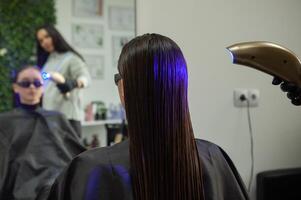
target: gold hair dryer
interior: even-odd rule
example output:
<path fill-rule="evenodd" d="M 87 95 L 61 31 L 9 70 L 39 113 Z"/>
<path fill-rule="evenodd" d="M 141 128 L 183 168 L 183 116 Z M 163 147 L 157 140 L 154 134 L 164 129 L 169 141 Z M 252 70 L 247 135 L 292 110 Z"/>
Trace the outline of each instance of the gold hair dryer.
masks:
<path fill-rule="evenodd" d="M 291 82 L 301 87 L 301 63 L 297 56 L 291 51 L 277 44 L 269 42 L 255 41 L 257 42 L 250 42 L 238 43 L 227 47 L 232 56 L 233 62 L 234 64 L 238 64 L 248 66 L 269 74 L 280 78 L 286 81 Z"/>

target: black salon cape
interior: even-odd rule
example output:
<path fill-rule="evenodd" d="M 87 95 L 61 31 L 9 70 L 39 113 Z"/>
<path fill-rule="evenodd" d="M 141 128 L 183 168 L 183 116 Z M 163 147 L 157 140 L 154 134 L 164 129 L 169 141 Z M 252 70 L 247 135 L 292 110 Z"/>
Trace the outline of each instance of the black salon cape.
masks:
<path fill-rule="evenodd" d="M 62 173 L 53 186 L 48 200 L 133 200 L 129 170 L 130 166 L 129 157 L 129 142 L 125 141 L 111 147 L 99 148 L 87 151 L 76 157 L 70 164 L 66 170 Z M 245 200 L 249 198 L 244 185 L 234 165 L 226 153 L 215 144 L 202 140 L 196 140 L 199 153 L 203 168 L 205 199 L 208 200 Z"/>
<path fill-rule="evenodd" d="M 74 157 L 85 150 L 76 134 L 64 116 L 56 112 L 46 111 L 40 108 L 31 111 L 18 108 L 8 112 L 0 114 L 0 200 L 25 200 L 46 199 L 49 193 L 51 186 L 56 178 L 72 159 Z"/>

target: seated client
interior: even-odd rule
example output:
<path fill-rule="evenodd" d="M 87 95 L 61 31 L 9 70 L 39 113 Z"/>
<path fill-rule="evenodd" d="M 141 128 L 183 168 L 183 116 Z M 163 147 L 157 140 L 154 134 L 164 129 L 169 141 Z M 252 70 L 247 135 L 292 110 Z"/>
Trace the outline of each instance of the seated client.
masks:
<path fill-rule="evenodd" d="M 42 200 L 47 198 L 51 186 L 57 176 L 61 171 L 74 156 L 85 150 L 81 144 L 77 135 L 69 123 L 63 115 L 57 112 L 47 111 L 40 107 L 40 103 L 43 92 L 43 81 L 39 69 L 32 66 L 26 66 L 19 71 L 14 78 L 13 89 L 15 93 L 17 108 L 0 114 L 0 200 Z"/>

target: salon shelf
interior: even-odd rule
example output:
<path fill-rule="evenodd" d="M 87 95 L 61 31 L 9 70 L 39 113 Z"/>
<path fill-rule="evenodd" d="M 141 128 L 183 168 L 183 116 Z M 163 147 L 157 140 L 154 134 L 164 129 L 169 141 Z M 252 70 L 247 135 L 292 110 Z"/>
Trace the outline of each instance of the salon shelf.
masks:
<path fill-rule="evenodd" d="M 120 119 L 107 119 L 109 120 L 104 120 L 90 121 L 86 121 L 82 122 L 82 127 L 100 126 L 103 126 L 107 124 L 121 124 L 122 122 L 122 120 Z"/>

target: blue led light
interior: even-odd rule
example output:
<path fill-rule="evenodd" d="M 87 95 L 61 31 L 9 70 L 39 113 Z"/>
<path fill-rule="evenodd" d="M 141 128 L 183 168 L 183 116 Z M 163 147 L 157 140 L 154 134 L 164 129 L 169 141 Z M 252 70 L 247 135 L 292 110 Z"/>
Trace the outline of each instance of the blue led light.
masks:
<path fill-rule="evenodd" d="M 50 78 L 50 74 L 46 72 L 42 72 L 42 75 L 41 73 L 43 80 L 46 80 Z"/>
<path fill-rule="evenodd" d="M 232 59 L 232 63 L 234 63 L 234 56 L 232 52 L 228 49 L 227 49 L 230 54 Z"/>

